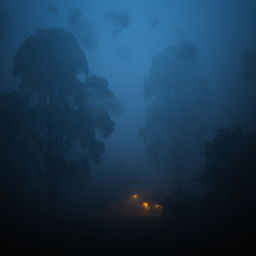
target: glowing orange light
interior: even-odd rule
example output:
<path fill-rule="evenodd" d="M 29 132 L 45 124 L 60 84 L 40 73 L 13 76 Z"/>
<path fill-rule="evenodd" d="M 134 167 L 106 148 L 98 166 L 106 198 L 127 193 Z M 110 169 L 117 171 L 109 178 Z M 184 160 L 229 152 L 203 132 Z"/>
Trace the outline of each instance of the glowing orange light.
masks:
<path fill-rule="evenodd" d="M 150 208 L 150 207 L 149 203 L 145 202 L 144 203 L 143 201 L 142 206 L 145 210 L 149 210 Z"/>
<path fill-rule="evenodd" d="M 134 194 L 130 197 L 132 197 L 132 199 L 138 199 L 138 194 Z"/>

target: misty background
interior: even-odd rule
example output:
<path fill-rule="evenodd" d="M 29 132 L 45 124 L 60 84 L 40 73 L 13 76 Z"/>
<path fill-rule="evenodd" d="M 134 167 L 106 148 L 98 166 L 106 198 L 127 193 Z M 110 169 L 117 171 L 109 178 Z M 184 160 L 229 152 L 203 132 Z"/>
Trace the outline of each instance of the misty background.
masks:
<path fill-rule="evenodd" d="M 81 209 L 109 206 L 127 198 L 132 193 L 137 192 L 149 195 L 160 191 L 165 194 L 181 189 L 189 191 L 196 197 L 202 194 L 207 189 L 194 184 L 195 180 L 202 172 L 201 165 L 204 159 L 200 144 L 196 153 L 191 157 L 190 147 L 195 142 L 184 142 L 183 148 L 187 148 L 181 160 L 188 165 L 184 167 L 182 183 L 178 188 L 176 180 L 180 170 L 180 165 L 168 165 L 163 161 L 159 164 L 151 163 L 155 161 L 148 152 L 141 134 L 143 129 L 157 123 L 156 119 L 150 120 L 147 113 L 152 104 L 168 102 L 164 97 L 167 91 L 177 100 L 180 94 L 182 100 L 187 91 L 183 77 L 188 78 L 196 88 L 192 97 L 204 96 L 204 104 L 199 106 L 195 116 L 203 123 L 202 133 L 191 136 L 203 145 L 204 141 L 211 140 L 219 128 L 241 126 L 245 131 L 250 132 L 256 129 L 255 117 L 256 111 L 255 97 L 256 93 L 256 30 L 255 22 L 256 4 L 254 0 L 213 0 L 184 0 L 180 1 L 164 0 L 116 1 L 110 0 L 38 1 L 26 0 L 20 1 L 0 1 L 0 91 L 11 91 L 17 88 L 18 82 L 12 75 L 15 54 L 22 42 L 39 28 L 49 29 L 54 28 L 61 28 L 71 32 L 75 35 L 86 55 L 91 73 L 95 73 L 107 79 L 111 90 L 115 96 L 115 101 L 105 102 L 111 110 L 111 116 L 115 123 L 114 131 L 111 137 L 105 140 L 105 151 L 101 158 L 101 165 L 92 167 L 89 179 L 81 187 L 63 183 L 60 196 L 60 204 L 69 206 L 65 211 L 76 212 Z M 16 190 L 27 199 L 25 201 L 39 207 L 44 200 L 44 184 L 33 174 L 28 186 L 17 184 Z M 182 137 L 182 128 L 185 123 L 178 125 L 178 120 L 189 107 L 180 100 L 174 113 L 177 117 L 175 138 Z M 185 124 L 198 131 L 197 122 L 186 120 Z M 168 91 L 169 83 L 174 84 L 175 91 Z M 154 86 L 162 81 L 163 87 Z M 181 145 L 181 141 L 177 139 L 176 146 Z M 172 67 L 172 73 L 169 72 L 168 67 Z M 204 113 L 199 115 L 203 107 Z M 33 190 L 34 196 L 30 195 Z"/>

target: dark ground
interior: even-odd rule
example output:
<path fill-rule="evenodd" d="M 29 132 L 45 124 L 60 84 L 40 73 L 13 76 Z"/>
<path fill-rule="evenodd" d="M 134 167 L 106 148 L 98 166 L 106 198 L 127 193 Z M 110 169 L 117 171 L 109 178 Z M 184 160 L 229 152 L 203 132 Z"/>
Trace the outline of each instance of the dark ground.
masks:
<path fill-rule="evenodd" d="M 57 250 L 58 253 L 71 255 L 75 252 L 101 251 L 105 252 L 109 251 L 111 252 L 116 251 L 122 254 L 127 251 L 134 251 L 141 250 L 145 252 L 156 250 L 158 251 L 167 249 L 171 255 L 187 255 L 187 251 L 193 252 L 191 250 L 199 251 L 205 255 L 219 249 L 224 248 L 228 249 L 229 253 L 234 252 L 240 248 L 244 251 L 243 255 L 248 255 L 245 250 L 253 249 L 255 244 L 253 235 L 254 231 L 254 227 L 247 224 L 224 219 L 217 222 L 189 220 L 181 219 L 168 219 L 161 217 L 106 217 L 88 218 L 85 220 L 77 220 L 73 221 L 62 218 L 52 218 L 40 216 L 27 217 L 22 219 L 12 218 L 2 218 L 1 225 L 1 249 L 6 248 L 9 252 L 14 249 L 34 251 L 36 253 L 44 251 L 48 252 Z"/>

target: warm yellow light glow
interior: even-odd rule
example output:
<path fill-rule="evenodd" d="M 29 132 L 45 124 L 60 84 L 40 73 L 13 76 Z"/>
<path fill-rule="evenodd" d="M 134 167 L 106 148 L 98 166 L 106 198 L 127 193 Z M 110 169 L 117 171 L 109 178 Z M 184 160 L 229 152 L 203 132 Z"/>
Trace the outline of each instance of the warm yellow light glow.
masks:
<path fill-rule="evenodd" d="M 149 210 L 150 208 L 150 207 L 149 203 L 145 202 L 144 203 L 143 201 L 142 206 L 145 210 Z"/>
<path fill-rule="evenodd" d="M 132 199 L 138 199 L 138 194 L 134 194 L 130 197 L 132 197 Z"/>
<path fill-rule="evenodd" d="M 161 205 L 160 204 L 156 204 L 155 207 L 157 209 L 161 208 Z"/>

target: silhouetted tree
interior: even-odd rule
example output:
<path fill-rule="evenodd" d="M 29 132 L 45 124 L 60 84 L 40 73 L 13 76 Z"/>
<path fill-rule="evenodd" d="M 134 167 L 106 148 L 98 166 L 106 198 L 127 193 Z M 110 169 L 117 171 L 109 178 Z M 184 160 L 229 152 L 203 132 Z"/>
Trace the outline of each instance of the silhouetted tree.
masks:
<path fill-rule="evenodd" d="M 99 102 L 104 99 L 114 97 L 109 90 L 107 81 L 100 77 L 89 74 L 87 61 L 84 53 L 79 46 L 75 38 L 72 34 L 60 29 L 52 29 L 48 30 L 38 29 L 34 35 L 28 37 L 20 47 L 15 57 L 14 70 L 14 76 L 19 78 L 20 82 L 19 86 L 21 98 L 25 100 L 26 110 L 29 117 L 25 119 L 25 126 L 29 132 L 29 137 L 33 144 L 33 149 L 36 153 L 36 165 L 48 184 L 49 205 L 52 209 L 56 207 L 59 186 L 61 181 L 65 178 L 80 182 L 89 174 L 90 160 L 99 163 L 100 157 L 104 150 L 104 143 L 100 141 L 96 135 L 98 130 L 102 136 L 110 136 L 113 130 L 113 122 L 111 119 L 107 108 L 103 108 L 93 109 L 91 102 Z M 20 146 L 26 145 L 26 138 L 21 134 L 23 141 Z M 20 134 L 14 130 L 12 135 L 16 137 Z"/>
<path fill-rule="evenodd" d="M 31 165 L 31 163 L 35 158 L 33 147 L 32 137 L 28 128 L 27 124 L 29 116 L 24 100 L 19 93 L 15 92 L 9 93 L 1 93 L 0 96 L 0 169 L 3 175 L 7 174 L 12 176 L 16 176 L 20 181 L 24 182 L 26 181 L 27 171 Z"/>
<path fill-rule="evenodd" d="M 151 68 L 149 77 L 145 80 L 145 96 L 148 103 L 146 124 L 140 133 L 143 137 L 146 149 L 150 157 L 156 165 L 158 169 L 167 170 L 171 175 L 174 189 L 182 189 L 184 173 L 187 170 L 191 170 L 195 164 L 193 162 L 201 149 L 206 128 L 205 123 L 205 117 L 209 107 L 207 95 L 207 86 L 205 80 L 201 78 L 199 64 L 197 56 L 197 49 L 192 43 L 184 42 L 176 47 L 170 47 L 154 58 Z"/>
<path fill-rule="evenodd" d="M 232 129 L 225 129 L 219 130 L 216 136 L 212 141 L 205 144 L 205 151 L 206 161 L 203 166 L 205 170 L 199 178 L 198 180 L 204 184 L 206 184 L 212 188 L 215 194 L 224 194 L 235 202 L 242 201 L 246 202 L 247 199 L 251 198 L 255 199 L 256 191 L 255 187 L 256 183 L 256 171 L 255 173 L 256 163 L 255 153 L 256 151 L 256 133 L 244 133 L 239 127 Z"/>

